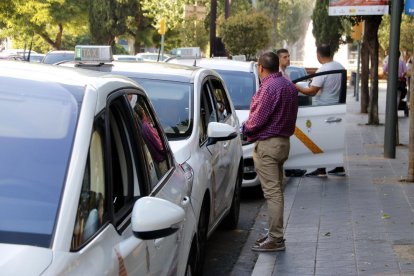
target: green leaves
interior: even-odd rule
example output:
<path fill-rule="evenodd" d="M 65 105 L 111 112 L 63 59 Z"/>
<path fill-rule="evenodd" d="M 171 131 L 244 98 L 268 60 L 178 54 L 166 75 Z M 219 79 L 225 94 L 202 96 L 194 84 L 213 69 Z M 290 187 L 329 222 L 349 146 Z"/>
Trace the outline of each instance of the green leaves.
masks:
<path fill-rule="evenodd" d="M 0 24 L 2 28 L 0 33 L 0 37 L 12 37 L 14 45 L 16 48 L 25 44 L 29 44 L 33 36 L 36 43 L 34 50 L 39 50 L 44 52 L 44 48 L 48 49 L 52 48 L 56 49 L 60 49 L 63 32 L 68 26 L 77 25 L 76 29 L 78 33 L 85 29 L 86 22 L 84 18 L 86 18 L 86 1 L 78 0 L 49 0 L 45 1 L 33 0 L 16 0 L 12 1 L 1 1 L 0 6 Z M 40 39 L 44 40 L 42 44 Z"/>
<path fill-rule="evenodd" d="M 342 26 L 341 18 L 337 16 L 328 16 L 328 8 L 329 0 L 317 0 L 315 6 L 312 16 L 313 24 L 313 34 L 315 38 L 317 45 L 324 44 L 329 44 L 334 53 L 339 49 L 340 38 L 344 32 L 343 24 Z"/>
<path fill-rule="evenodd" d="M 269 41 L 268 26 L 271 26 L 271 22 L 263 13 L 259 13 L 252 10 L 250 11 L 242 11 L 232 16 L 230 16 L 226 21 L 222 15 L 217 22 L 219 34 L 228 52 L 232 55 L 245 54 L 248 60 L 255 56 L 256 52 L 264 48 L 268 45 Z"/>

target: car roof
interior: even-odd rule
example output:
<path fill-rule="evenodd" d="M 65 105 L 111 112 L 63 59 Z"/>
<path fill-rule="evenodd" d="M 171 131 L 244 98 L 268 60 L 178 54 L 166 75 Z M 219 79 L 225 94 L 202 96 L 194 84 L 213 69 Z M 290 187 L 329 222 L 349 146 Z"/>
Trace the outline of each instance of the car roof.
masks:
<path fill-rule="evenodd" d="M 248 72 L 252 72 L 255 65 L 254 61 L 241 61 L 226 59 L 202 58 L 203 59 L 177 58 L 172 58 L 167 61 L 167 63 L 185 64 L 190 65 L 194 65 L 198 66 L 212 69 L 217 70 L 239 71 Z"/>
<path fill-rule="evenodd" d="M 3 77 L 19 78 L 36 82 L 41 81 L 46 83 L 67 85 L 83 87 L 88 84 L 97 87 L 102 83 L 102 77 L 109 77 L 109 74 L 94 71 L 60 67 L 52 65 L 37 63 L 29 63 L 16 61 L 0 60 L 0 76 Z M 127 80 L 127 78 L 119 77 L 124 79 Z"/>
<path fill-rule="evenodd" d="M 75 61 L 72 61 L 59 64 L 64 66 L 67 65 L 71 66 L 73 65 L 79 68 L 85 67 L 91 69 L 97 68 L 96 70 L 107 72 L 111 72 L 115 74 L 122 71 L 122 75 L 126 75 L 129 77 L 133 77 L 139 74 L 139 78 L 174 81 L 192 83 L 194 82 L 194 78 L 197 72 L 204 71 L 209 74 L 218 75 L 212 71 L 204 68 L 161 62 L 151 62 L 141 61 L 137 62 L 131 61 L 114 61 L 109 64 L 105 64 L 98 67 L 95 65 L 90 65 L 86 64 L 80 65 Z"/>
<path fill-rule="evenodd" d="M 52 50 L 50 51 L 46 54 L 61 53 L 65 53 L 72 54 L 75 52 L 71 50 Z"/>

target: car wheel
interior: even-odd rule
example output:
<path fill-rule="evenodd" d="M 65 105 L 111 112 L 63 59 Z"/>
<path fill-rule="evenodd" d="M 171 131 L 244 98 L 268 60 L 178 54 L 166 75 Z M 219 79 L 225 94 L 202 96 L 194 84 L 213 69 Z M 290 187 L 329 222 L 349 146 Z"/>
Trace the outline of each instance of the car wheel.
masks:
<path fill-rule="evenodd" d="M 200 213 L 200 217 L 197 229 L 197 242 L 195 258 L 194 265 L 194 274 L 192 275 L 201 275 L 203 274 L 203 270 L 205 259 L 206 252 L 207 238 L 209 218 L 208 204 L 204 202 L 201 209 Z"/>
<path fill-rule="evenodd" d="M 237 228 L 239 217 L 240 207 L 241 187 L 241 176 L 240 169 L 237 175 L 235 188 L 233 196 L 232 201 L 231 207 L 229 212 L 222 222 L 222 227 L 229 230 Z"/>
<path fill-rule="evenodd" d="M 190 276 L 197 275 L 195 270 L 197 266 L 197 261 L 198 257 L 197 252 L 197 242 L 196 238 L 195 238 L 192 243 L 188 258 L 186 267 L 185 276 Z"/>

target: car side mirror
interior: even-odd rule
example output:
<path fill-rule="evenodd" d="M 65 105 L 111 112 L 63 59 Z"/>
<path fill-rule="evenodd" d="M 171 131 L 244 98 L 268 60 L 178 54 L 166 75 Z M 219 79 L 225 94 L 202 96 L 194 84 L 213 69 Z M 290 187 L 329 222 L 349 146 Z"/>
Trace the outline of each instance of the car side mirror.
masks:
<path fill-rule="evenodd" d="M 179 206 L 169 201 L 154 197 L 147 196 L 139 199 L 135 202 L 132 213 L 131 221 L 133 234 L 136 237 L 143 240 L 151 240 L 166 237 L 176 232 L 180 227 L 185 218 L 185 211 Z"/>
<path fill-rule="evenodd" d="M 238 135 L 236 129 L 228 124 L 216 122 L 210 122 L 208 126 L 207 134 L 208 134 L 207 146 L 213 145 L 219 141 L 225 141 L 233 139 L 237 137 L 238 137 Z"/>

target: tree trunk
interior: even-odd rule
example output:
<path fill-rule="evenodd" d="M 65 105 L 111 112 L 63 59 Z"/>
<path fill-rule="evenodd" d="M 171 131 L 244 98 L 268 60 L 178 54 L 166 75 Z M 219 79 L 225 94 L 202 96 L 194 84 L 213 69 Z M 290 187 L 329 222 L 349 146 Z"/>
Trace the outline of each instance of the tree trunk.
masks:
<path fill-rule="evenodd" d="M 362 43 L 361 52 L 361 84 L 360 97 L 361 113 L 368 113 L 369 95 L 369 57 L 368 44 L 368 40 L 364 33 L 364 38 Z"/>
<path fill-rule="evenodd" d="M 62 40 L 63 30 L 63 26 L 62 24 L 58 24 L 59 31 L 58 32 L 55 39 L 56 50 L 60 50 L 61 48 Z"/>
<path fill-rule="evenodd" d="M 368 48 L 371 60 L 371 67 L 370 71 L 371 79 L 371 85 L 369 101 L 368 116 L 368 125 L 379 125 L 378 106 L 378 53 L 379 49 L 378 34 L 378 29 L 380 24 L 382 20 L 382 16 L 369 16 L 365 23 L 367 37 L 368 43 Z"/>

